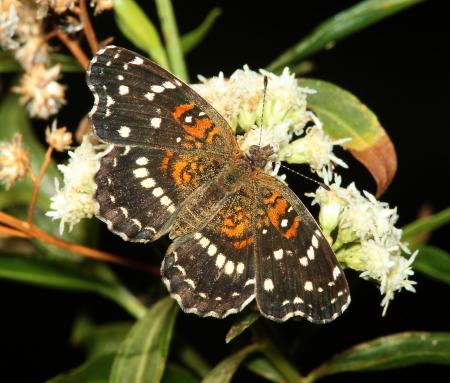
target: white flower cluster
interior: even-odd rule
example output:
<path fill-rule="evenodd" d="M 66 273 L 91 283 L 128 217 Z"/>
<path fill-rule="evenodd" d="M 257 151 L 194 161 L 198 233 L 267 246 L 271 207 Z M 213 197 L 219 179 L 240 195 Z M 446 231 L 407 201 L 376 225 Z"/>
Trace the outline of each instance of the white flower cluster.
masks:
<path fill-rule="evenodd" d="M 307 95 L 313 91 L 299 86 L 293 74 L 286 68 L 280 76 L 262 70 L 255 72 L 244 65 L 244 69 L 235 71 L 227 80 L 221 72 L 219 76 L 208 79 L 199 76 L 201 83 L 193 85 L 194 89 L 214 106 L 224 117 L 238 136 L 238 140 L 242 150 L 246 151 L 253 145 L 271 145 L 275 152 L 273 161 L 286 161 L 290 163 L 306 163 L 310 165 L 312 170 L 320 173 L 322 168 L 326 166 L 330 167 L 334 164 L 346 166 L 344 162 L 336 157 L 333 153 L 333 145 L 343 145 L 347 140 L 333 141 L 324 131 L 320 122 L 312 113 L 307 111 Z M 264 99 L 264 79 L 265 75 L 268 80 L 267 91 Z M 312 125 L 305 130 L 306 123 Z"/>
<path fill-rule="evenodd" d="M 383 315 L 386 311 L 389 301 L 394 298 L 394 293 L 403 289 L 414 291 L 414 281 L 408 280 L 413 274 L 411 265 L 415 258 L 416 254 L 411 255 L 408 260 L 401 255 L 402 251 L 411 254 L 405 243 L 401 242 L 402 231 L 394 226 L 399 218 L 395 209 L 391 209 L 387 203 L 378 201 L 373 195 L 365 191 L 361 193 L 352 182 L 347 188 L 342 187 L 340 177 L 334 174 L 334 182 L 330 184 L 329 174 L 325 173 L 325 180 L 329 185 L 329 190 L 321 187 L 314 193 L 308 195 L 314 197 L 313 204 L 318 203 L 320 207 L 319 222 L 326 235 L 331 239 L 331 233 L 335 233 L 336 238 L 332 246 L 340 262 L 353 269 L 361 271 L 360 276 L 366 279 L 374 280 L 379 283 L 381 293 L 384 297 L 381 303 L 384 308 Z"/>
<path fill-rule="evenodd" d="M 94 176 L 98 169 L 99 165 L 99 160 L 104 153 L 98 152 L 98 148 L 91 144 L 88 136 L 84 136 L 82 144 L 73 151 L 69 151 L 70 160 L 66 165 L 57 165 L 63 176 L 63 187 L 60 186 L 58 179 L 55 179 L 56 194 L 51 198 L 50 211 L 45 214 L 51 218 L 60 220 L 60 233 L 62 234 L 67 223 L 70 231 L 82 218 L 89 218 L 93 216 L 95 209 L 94 190 L 95 192 Z"/>

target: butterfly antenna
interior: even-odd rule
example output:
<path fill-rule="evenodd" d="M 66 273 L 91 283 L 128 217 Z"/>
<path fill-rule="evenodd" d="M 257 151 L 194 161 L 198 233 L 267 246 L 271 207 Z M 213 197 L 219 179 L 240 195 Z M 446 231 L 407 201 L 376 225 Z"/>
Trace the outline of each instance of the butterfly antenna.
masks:
<path fill-rule="evenodd" d="M 266 97 L 268 82 L 268 76 L 264 75 L 264 79 L 263 98 L 262 109 L 259 126 L 260 132 L 259 142 L 258 146 L 261 147 L 262 135 L 262 126 L 264 118 L 264 113 Z"/>
<path fill-rule="evenodd" d="M 281 167 L 288 170 L 293 173 L 302 177 L 308 180 L 317 184 L 326 190 L 330 191 L 330 187 L 324 183 L 316 180 L 307 176 L 288 167 L 284 165 L 280 164 Z"/>

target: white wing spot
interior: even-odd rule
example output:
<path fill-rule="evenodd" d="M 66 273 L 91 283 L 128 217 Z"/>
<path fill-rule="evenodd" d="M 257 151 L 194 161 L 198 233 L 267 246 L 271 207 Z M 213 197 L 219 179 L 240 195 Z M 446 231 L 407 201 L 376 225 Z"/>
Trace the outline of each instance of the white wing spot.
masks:
<path fill-rule="evenodd" d="M 148 176 L 149 174 L 148 170 L 146 168 L 140 167 L 142 168 L 138 168 L 134 170 L 133 169 L 133 173 L 136 178 L 143 178 Z"/>
<path fill-rule="evenodd" d="M 176 209 L 174 205 L 173 204 L 171 205 L 166 209 L 170 212 L 168 213 L 174 213 Z"/>
<path fill-rule="evenodd" d="M 314 235 L 313 234 L 312 240 L 312 244 L 314 248 L 318 248 L 318 240 L 316 236 Z"/>
<path fill-rule="evenodd" d="M 225 263 L 226 259 L 226 257 L 221 253 L 220 252 L 217 256 L 215 264 L 218 269 L 222 268 Z"/>
<path fill-rule="evenodd" d="M 233 262 L 229 260 L 229 262 L 228 260 L 225 266 L 225 270 L 224 270 L 227 275 L 231 275 L 233 273 L 235 266 Z"/>
<path fill-rule="evenodd" d="M 124 70 L 128 70 L 128 64 L 124 64 L 123 67 Z"/>
<path fill-rule="evenodd" d="M 151 88 L 152 91 L 156 93 L 160 93 L 164 92 L 165 88 L 162 86 L 156 85 L 152 85 Z"/>
<path fill-rule="evenodd" d="M 333 304 L 336 302 L 336 298 L 332 298 L 334 299 L 331 299 L 330 303 Z"/>
<path fill-rule="evenodd" d="M 154 128 L 159 128 L 161 124 L 161 118 L 157 117 L 153 117 L 151 120 L 151 126 Z"/>
<path fill-rule="evenodd" d="M 311 245 L 307 251 L 307 255 L 310 260 L 314 260 L 315 256 L 314 250 L 312 246 Z"/>
<path fill-rule="evenodd" d="M 287 227 L 288 224 L 288 220 L 287 219 L 283 219 L 281 222 L 281 227 Z"/>
<path fill-rule="evenodd" d="M 194 290 L 196 286 L 193 280 L 191 279 L 186 279 L 183 281 L 190 285 Z"/>
<path fill-rule="evenodd" d="M 119 74 L 117 77 L 117 79 L 121 81 L 124 80 L 124 76 Z"/>
<path fill-rule="evenodd" d="M 114 196 L 111 195 L 110 198 L 111 202 L 114 203 L 115 203 L 116 200 Z"/>
<path fill-rule="evenodd" d="M 236 270 L 238 274 L 242 274 L 244 271 L 245 267 L 244 263 L 240 262 L 237 265 Z"/>
<path fill-rule="evenodd" d="M 199 296 L 203 298 L 206 298 L 208 296 L 204 293 L 202 292 L 198 294 L 200 295 Z"/>
<path fill-rule="evenodd" d="M 130 63 L 131 64 L 142 65 L 144 62 L 145 61 L 141 58 L 136 56 Z"/>
<path fill-rule="evenodd" d="M 262 232 L 262 234 L 266 234 L 267 233 L 267 229 L 263 229 Z"/>
<path fill-rule="evenodd" d="M 208 255 L 211 256 L 215 255 L 217 251 L 217 247 L 213 244 L 210 244 L 208 248 Z"/>
<path fill-rule="evenodd" d="M 178 271 L 179 269 L 181 273 L 184 277 L 186 275 L 186 271 L 185 270 L 182 266 L 178 265 L 173 266 L 178 269 Z"/>
<path fill-rule="evenodd" d="M 308 263 L 308 258 L 306 257 L 301 257 L 300 260 L 299 259 L 301 265 L 305 267 L 308 266 L 309 262 Z"/>
<path fill-rule="evenodd" d="M 316 290 L 320 293 L 324 291 L 322 287 L 320 287 Z"/>
<path fill-rule="evenodd" d="M 215 300 L 217 301 L 221 301 L 222 299 L 222 297 L 218 296 L 220 297 L 216 297 Z"/>
<path fill-rule="evenodd" d="M 191 123 L 192 121 L 192 116 L 186 116 L 185 119 L 186 124 L 187 123 Z"/>
<path fill-rule="evenodd" d="M 137 226 L 140 231 L 142 227 L 142 225 L 140 221 L 136 219 L 132 219 L 131 221 Z"/>
<path fill-rule="evenodd" d="M 155 94 L 153 93 L 152 93 L 149 92 L 145 93 L 144 97 L 148 99 L 149 101 L 153 101 Z"/>
<path fill-rule="evenodd" d="M 233 297 L 240 296 L 240 293 L 234 292 L 233 293 L 232 295 Z"/>
<path fill-rule="evenodd" d="M 200 232 L 196 232 L 195 234 L 194 232 L 194 239 L 198 240 L 199 239 L 203 236 L 202 235 Z"/>
<path fill-rule="evenodd" d="M 201 111 L 202 112 L 199 112 L 198 116 L 200 116 L 200 117 L 205 115 L 205 113 Z"/>
<path fill-rule="evenodd" d="M 136 164 L 140 166 L 144 166 L 148 164 L 148 158 L 144 157 L 140 157 L 136 160 Z"/>
<path fill-rule="evenodd" d="M 244 287 L 250 285 L 255 284 L 255 279 L 248 279 L 244 285 Z"/>
<path fill-rule="evenodd" d="M 318 236 L 320 236 L 318 237 L 322 236 L 322 232 L 321 234 L 320 230 L 316 229 L 314 233 Z"/>
<path fill-rule="evenodd" d="M 338 293 L 338 297 L 342 296 L 344 294 L 343 291 L 339 291 Z"/>
<path fill-rule="evenodd" d="M 114 99 L 110 96 L 107 96 L 107 101 L 106 106 L 108 107 L 114 104 L 115 103 Z"/>
<path fill-rule="evenodd" d="M 119 94 L 121 95 L 125 95 L 129 93 L 129 87 L 124 85 L 120 85 L 119 88 Z"/>
<path fill-rule="evenodd" d="M 141 186 L 148 189 L 153 187 L 155 186 L 155 182 L 153 178 L 146 178 L 141 182 Z"/>
<path fill-rule="evenodd" d="M 166 196 L 163 196 L 160 200 L 161 205 L 166 206 L 168 206 L 172 204 L 172 202 L 170 198 Z"/>
<path fill-rule="evenodd" d="M 125 126 L 121 126 L 119 130 L 118 128 L 118 132 L 121 137 L 125 138 L 129 137 L 131 130 L 129 127 Z"/>
<path fill-rule="evenodd" d="M 338 266 L 335 266 L 334 270 L 333 268 L 333 277 L 335 281 L 341 273 L 341 272 Z"/>
<path fill-rule="evenodd" d="M 176 140 L 177 144 L 178 143 L 181 141 L 181 137 L 177 137 Z"/>
<path fill-rule="evenodd" d="M 200 245 L 204 248 L 206 248 L 210 243 L 210 241 L 205 237 L 203 237 L 199 242 Z"/>
<path fill-rule="evenodd" d="M 122 156 L 125 156 L 130 152 L 131 148 L 130 146 L 125 146 L 125 149 L 123 153 L 122 152 Z"/>
<path fill-rule="evenodd" d="M 165 81 L 162 85 L 167 89 L 175 89 L 176 87 L 173 83 L 169 81 Z"/>
<path fill-rule="evenodd" d="M 301 304 L 305 302 L 298 296 L 294 298 L 293 303 L 296 304 Z"/>
<path fill-rule="evenodd" d="M 273 291 L 274 287 L 274 285 L 272 279 L 268 278 L 264 280 L 264 290 L 269 292 Z"/>
<path fill-rule="evenodd" d="M 304 289 L 307 291 L 312 291 L 313 289 L 313 285 L 311 281 L 306 281 L 304 285 Z"/>
<path fill-rule="evenodd" d="M 121 207 L 119 208 L 125 217 L 126 218 L 128 218 L 128 210 L 126 209 L 127 208 Z"/>
<path fill-rule="evenodd" d="M 159 188 L 155 188 L 152 193 L 154 197 L 159 197 L 164 194 L 164 192 L 162 188 L 158 187 Z"/>
<path fill-rule="evenodd" d="M 335 283 L 333 282 L 328 282 L 328 286 L 331 287 L 335 285 Z"/>
<path fill-rule="evenodd" d="M 273 251 L 274 256 L 276 260 L 281 260 L 283 257 L 283 253 L 284 253 L 283 249 L 279 249 L 275 251 Z"/>

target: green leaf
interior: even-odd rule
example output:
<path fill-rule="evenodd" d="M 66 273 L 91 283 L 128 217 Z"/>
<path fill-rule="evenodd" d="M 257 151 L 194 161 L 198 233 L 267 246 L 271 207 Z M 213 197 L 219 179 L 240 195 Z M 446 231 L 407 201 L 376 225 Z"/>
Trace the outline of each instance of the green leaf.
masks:
<path fill-rule="evenodd" d="M 425 236 L 434 230 L 450 222 L 450 207 L 439 212 L 427 217 L 419 219 L 407 225 L 403 228 L 402 240 L 406 241 L 413 245 L 419 244 L 421 242 L 421 238 Z"/>
<path fill-rule="evenodd" d="M 137 47 L 144 51 L 156 62 L 160 65 L 168 69 L 169 69 L 169 65 L 165 49 L 161 41 L 158 31 L 152 21 L 147 17 L 145 13 L 140 7 L 136 1 L 132 0 L 114 0 L 113 8 L 114 10 L 116 22 L 121 32 Z"/>
<path fill-rule="evenodd" d="M 202 381 L 202 383 L 226 383 L 230 382 L 234 374 L 242 362 L 250 355 L 261 349 L 261 346 L 258 344 L 254 344 L 248 346 L 233 354 L 228 357 L 222 361 L 217 365 L 211 371 Z"/>
<path fill-rule="evenodd" d="M 323 124 L 324 130 L 335 140 L 345 138 L 352 138 L 349 142 L 345 143 L 345 147 L 350 150 L 353 156 L 369 170 L 377 184 L 377 196 L 381 195 L 389 185 L 395 174 L 397 167 L 397 158 L 393 144 L 374 113 L 355 96 L 347 91 L 331 83 L 314 79 L 302 79 L 298 81 L 301 86 L 313 89 L 316 93 L 308 96 L 308 106 L 319 118 Z"/>
<path fill-rule="evenodd" d="M 156 5 L 160 21 L 162 32 L 167 49 L 167 52 L 170 64 L 170 68 L 173 73 L 182 80 L 189 83 L 189 77 L 184 58 L 174 12 L 171 0 L 155 0 Z"/>
<path fill-rule="evenodd" d="M 69 73 L 73 72 L 78 73 L 84 73 L 85 71 L 78 62 L 71 56 L 63 54 L 57 53 L 52 53 L 50 56 L 51 61 L 51 65 L 61 64 L 61 70 L 64 72 Z M 12 51 L 0 51 L 0 73 L 12 73 L 22 71 L 23 69 L 18 62 L 14 59 L 14 55 Z"/>
<path fill-rule="evenodd" d="M 255 322 L 260 316 L 259 312 L 251 310 L 247 310 L 238 317 L 235 321 L 226 335 L 225 342 L 228 343 L 243 332 Z"/>
<path fill-rule="evenodd" d="M 0 278 L 26 283 L 43 287 L 74 291 L 84 291 L 96 293 L 109 299 L 117 303 L 135 317 L 139 317 L 143 315 L 145 309 L 139 301 L 123 286 L 120 283 L 105 264 L 89 262 L 77 263 L 71 263 L 67 261 L 58 261 L 40 257 L 31 257 L 19 255 L 12 255 L 0 253 Z"/>
<path fill-rule="evenodd" d="M 221 15 L 222 11 L 219 7 L 214 7 L 208 14 L 202 23 L 198 27 L 191 31 L 181 36 L 181 42 L 183 53 L 186 54 L 200 44 L 214 24 L 218 17 Z"/>
<path fill-rule="evenodd" d="M 200 381 L 190 372 L 186 369 L 176 364 L 170 363 L 166 367 L 162 381 L 164 383 L 199 383 Z"/>
<path fill-rule="evenodd" d="M 128 382 L 126 383 L 141 382 L 152 383 L 161 381 L 164 371 L 168 354 L 178 307 L 175 302 L 169 296 L 160 300 L 149 309 L 145 316 L 140 319 L 132 328 L 129 334 L 120 347 L 115 358 L 110 378 L 110 383 L 117 383 Z"/>
<path fill-rule="evenodd" d="M 414 269 L 434 279 L 450 284 L 450 254 L 443 250 L 439 248 L 431 246 L 423 246 L 419 248 L 419 252 L 415 260 L 412 264 Z"/>
<path fill-rule="evenodd" d="M 266 358 L 258 356 L 250 359 L 246 364 L 247 368 L 254 373 L 272 382 L 281 383 L 285 383 L 286 381 L 284 378 L 270 362 Z"/>
<path fill-rule="evenodd" d="M 75 346 L 82 347 L 86 352 L 89 359 L 107 353 L 115 353 L 123 341 L 130 330 L 132 323 L 124 322 L 109 323 L 102 325 L 95 325 L 85 316 L 80 316 L 75 321 L 71 337 L 71 343 Z"/>
<path fill-rule="evenodd" d="M 355 346 L 337 355 L 314 370 L 307 377 L 307 382 L 312 382 L 321 377 L 338 373 L 347 372 L 381 370 L 397 368 L 418 364 L 435 364 L 450 365 L 450 333 L 428 332 L 404 332 L 383 337 Z"/>
<path fill-rule="evenodd" d="M 407 8 L 423 1 L 424 0 L 365 0 L 333 16 L 320 24 L 308 35 L 282 54 L 266 68 L 270 71 L 279 71 L 284 67 L 298 62 L 325 48 L 332 46 L 338 41 L 344 39 L 352 34 L 361 30 Z"/>
<path fill-rule="evenodd" d="M 110 371 L 114 360 L 114 353 L 106 353 L 89 360 L 77 368 L 65 373 L 60 374 L 46 382 L 48 383 L 108 383 Z"/>

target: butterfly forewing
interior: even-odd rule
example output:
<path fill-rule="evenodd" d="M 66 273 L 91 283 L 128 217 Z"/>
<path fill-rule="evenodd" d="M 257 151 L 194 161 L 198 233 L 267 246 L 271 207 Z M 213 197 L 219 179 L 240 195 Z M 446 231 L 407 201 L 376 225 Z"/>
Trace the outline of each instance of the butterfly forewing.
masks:
<path fill-rule="evenodd" d="M 95 134 L 106 142 L 121 145 L 132 145 L 177 150 L 192 150 L 230 156 L 238 152 L 237 142 L 223 117 L 191 88 L 162 68 L 140 55 L 123 48 L 112 46 L 106 46 L 92 60 L 87 72 L 87 82 L 94 95 L 94 106 L 90 113 Z"/>
<path fill-rule="evenodd" d="M 255 190 L 257 190 L 257 211 L 255 227 L 256 297 L 258 306 L 263 315 L 273 320 L 284 321 L 296 315 L 316 323 L 325 323 L 335 319 L 347 308 L 350 298 L 346 278 L 331 248 L 314 219 L 295 194 L 286 186 L 275 178 L 260 173 L 255 182 Z"/>

